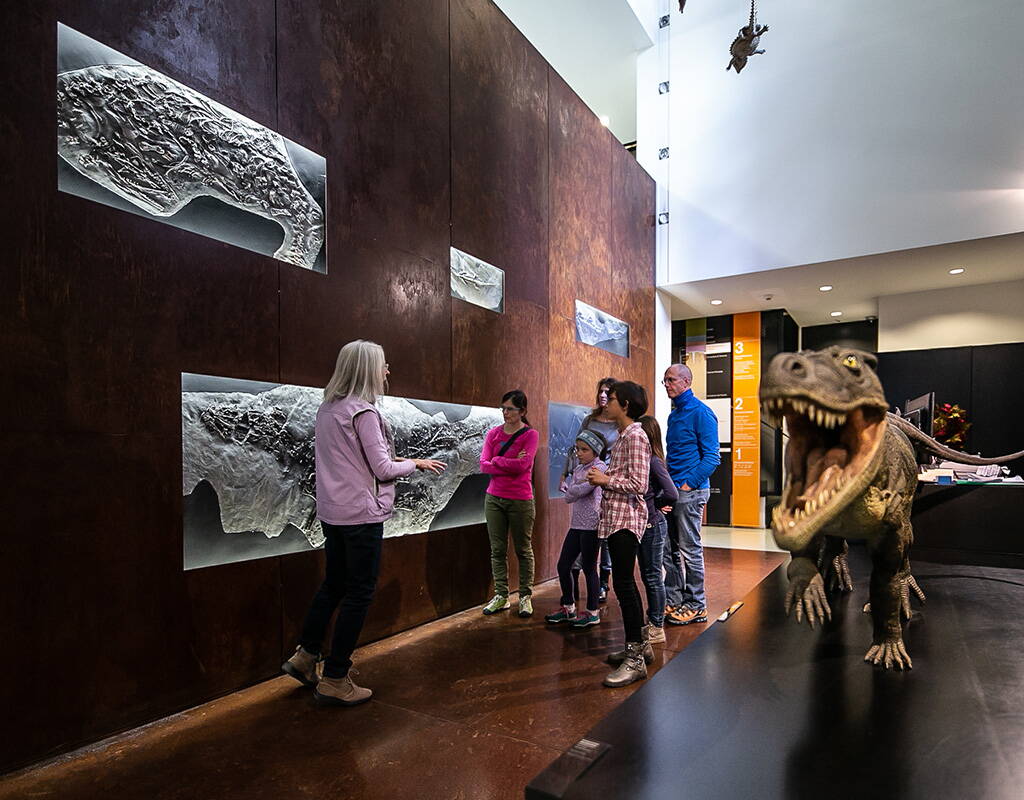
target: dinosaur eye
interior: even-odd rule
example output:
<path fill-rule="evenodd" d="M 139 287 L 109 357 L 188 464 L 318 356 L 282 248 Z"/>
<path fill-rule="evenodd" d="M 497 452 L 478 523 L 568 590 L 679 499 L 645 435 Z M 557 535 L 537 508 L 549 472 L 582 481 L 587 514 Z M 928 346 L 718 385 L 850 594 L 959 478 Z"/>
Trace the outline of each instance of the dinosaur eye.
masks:
<path fill-rule="evenodd" d="M 852 355 L 848 355 L 843 361 L 843 365 L 847 367 L 852 369 L 856 369 L 860 367 L 860 363 L 856 357 Z"/>

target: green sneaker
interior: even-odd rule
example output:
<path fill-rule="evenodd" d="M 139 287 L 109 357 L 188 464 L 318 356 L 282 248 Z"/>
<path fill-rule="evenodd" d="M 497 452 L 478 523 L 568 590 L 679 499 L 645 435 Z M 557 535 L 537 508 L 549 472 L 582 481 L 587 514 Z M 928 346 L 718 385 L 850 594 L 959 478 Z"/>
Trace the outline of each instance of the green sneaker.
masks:
<path fill-rule="evenodd" d="M 575 619 L 576 615 L 575 606 L 561 606 L 557 612 L 545 616 L 545 622 L 553 624 L 557 624 L 565 622 L 570 622 Z"/>
<path fill-rule="evenodd" d="M 490 615 L 509 609 L 510 605 L 508 597 L 496 594 L 488 604 L 484 606 L 482 611 L 484 615 Z"/>
<path fill-rule="evenodd" d="M 600 624 L 600 616 L 598 612 L 586 610 L 580 612 L 576 618 L 571 623 L 572 629 L 580 629 L 589 627 Z"/>
<path fill-rule="evenodd" d="M 518 605 L 518 614 L 520 617 L 527 618 L 532 616 L 534 612 L 533 613 L 532 599 L 530 595 L 526 595 L 525 597 L 521 596 L 520 597 Z"/>

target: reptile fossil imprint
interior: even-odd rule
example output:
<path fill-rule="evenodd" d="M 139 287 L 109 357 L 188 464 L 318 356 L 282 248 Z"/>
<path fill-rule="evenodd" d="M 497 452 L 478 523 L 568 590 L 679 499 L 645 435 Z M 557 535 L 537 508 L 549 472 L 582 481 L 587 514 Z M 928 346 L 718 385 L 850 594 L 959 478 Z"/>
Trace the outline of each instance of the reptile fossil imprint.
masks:
<path fill-rule="evenodd" d="M 911 508 L 917 484 L 917 466 L 911 440 L 926 451 L 967 464 L 996 464 L 1024 457 L 1024 451 L 994 458 L 973 457 L 949 449 L 889 411 L 876 370 L 877 360 L 873 354 L 833 347 L 826 350 L 779 354 L 772 360 L 759 388 L 762 413 L 771 425 L 787 420 L 790 438 L 785 453 L 787 477 L 781 504 L 774 510 L 771 526 L 777 545 L 792 554 L 786 603 L 787 613 L 795 608 L 798 622 L 806 615 L 810 625 L 831 617 L 825 583 L 845 591 L 853 589 L 846 563 L 847 539 L 865 540 L 873 563 L 869 592 L 874 638 L 864 660 L 883 667 L 913 668 L 902 638 L 901 616 L 910 616 L 910 591 L 923 601 L 925 596 L 910 573 L 909 552 L 912 543 Z"/>
<path fill-rule="evenodd" d="M 205 195 L 278 223 L 284 230 L 284 240 L 274 257 L 307 268 L 313 267 L 324 241 L 324 212 L 300 180 L 288 154 L 284 138 L 144 65 L 100 65 L 60 73 L 57 78 L 58 154 L 78 172 L 152 215 L 170 217 L 195 198 Z"/>

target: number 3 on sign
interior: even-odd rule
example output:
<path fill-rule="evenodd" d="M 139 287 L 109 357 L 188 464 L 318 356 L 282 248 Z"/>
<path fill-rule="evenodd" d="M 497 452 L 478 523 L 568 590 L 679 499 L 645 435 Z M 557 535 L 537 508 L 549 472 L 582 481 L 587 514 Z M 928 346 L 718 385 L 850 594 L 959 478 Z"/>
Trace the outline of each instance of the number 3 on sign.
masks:
<path fill-rule="evenodd" d="M 745 342 L 741 341 L 734 342 L 734 352 L 737 354 L 743 354 L 745 351 Z"/>

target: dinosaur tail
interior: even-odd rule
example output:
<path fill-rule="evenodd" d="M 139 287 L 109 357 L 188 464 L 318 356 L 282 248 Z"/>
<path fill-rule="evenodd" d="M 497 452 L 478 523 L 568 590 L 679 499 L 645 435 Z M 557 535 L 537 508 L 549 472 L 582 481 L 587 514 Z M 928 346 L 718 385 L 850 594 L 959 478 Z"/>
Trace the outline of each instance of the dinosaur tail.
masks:
<path fill-rule="evenodd" d="M 889 422 L 893 424 L 909 438 L 923 445 L 929 452 L 954 462 L 971 465 L 985 465 L 1006 463 L 1017 459 L 1024 458 L 1024 451 L 996 457 L 988 458 L 970 455 L 951 449 L 921 431 L 915 426 L 898 416 L 888 412 L 887 417 Z"/>

